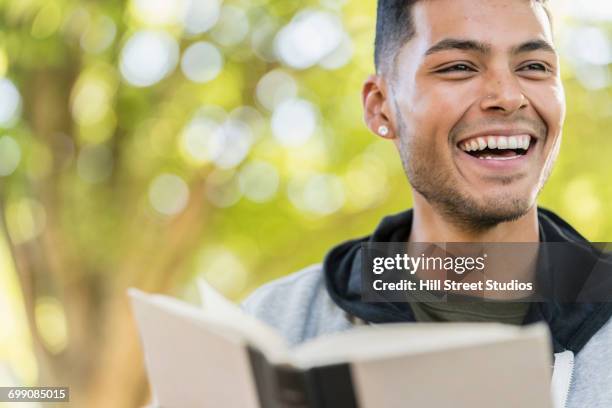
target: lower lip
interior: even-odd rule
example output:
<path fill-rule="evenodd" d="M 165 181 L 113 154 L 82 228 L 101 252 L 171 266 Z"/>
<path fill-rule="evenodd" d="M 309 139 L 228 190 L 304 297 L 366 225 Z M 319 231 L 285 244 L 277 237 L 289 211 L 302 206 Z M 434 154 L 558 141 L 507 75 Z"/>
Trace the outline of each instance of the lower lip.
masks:
<path fill-rule="evenodd" d="M 536 148 L 538 142 L 532 142 L 532 143 L 527 151 L 524 155 L 518 155 L 512 158 L 496 159 L 482 159 L 473 156 L 456 147 L 455 147 L 459 152 L 459 158 L 467 160 L 467 162 L 489 171 L 506 174 L 510 173 L 514 173 L 523 169 L 528 163 L 532 155 L 532 151 Z"/>

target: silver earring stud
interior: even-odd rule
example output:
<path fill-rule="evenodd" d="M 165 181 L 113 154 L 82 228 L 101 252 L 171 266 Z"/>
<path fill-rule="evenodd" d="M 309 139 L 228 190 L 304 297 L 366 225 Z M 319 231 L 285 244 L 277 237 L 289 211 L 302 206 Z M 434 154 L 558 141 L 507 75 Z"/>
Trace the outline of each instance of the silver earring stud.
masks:
<path fill-rule="evenodd" d="M 389 133 L 389 128 L 386 126 L 383 125 L 379 127 L 378 130 L 379 135 L 384 137 L 388 135 Z"/>

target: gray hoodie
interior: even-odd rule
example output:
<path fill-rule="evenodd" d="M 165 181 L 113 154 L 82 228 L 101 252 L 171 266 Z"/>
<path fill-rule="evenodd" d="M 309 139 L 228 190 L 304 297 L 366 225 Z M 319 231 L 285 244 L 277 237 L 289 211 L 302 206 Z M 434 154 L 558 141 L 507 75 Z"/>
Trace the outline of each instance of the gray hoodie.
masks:
<path fill-rule="evenodd" d="M 368 309 L 351 290 L 351 280 L 357 275 L 354 270 L 354 257 L 359 258 L 356 244 L 365 241 L 400 241 L 411 226 L 411 211 L 384 219 L 372 236 L 342 244 L 329 252 L 323 265 L 315 265 L 262 286 L 243 302 L 241 306 L 247 312 L 277 329 L 292 344 L 298 344 L 318 336 L 349 329 L 357 324 L 378 324 L 395 321 L 414 321 L 402 315 L 401 320 L 397 320 L 395 310 Z M 554 309 L 533 320 L 546 320 L 553 335 L 555 353 L 552 380 L 552 392 L 556 407 L 589 408 L 612 408 L 612 324 L 610 320 L 611 304 L 595 304 L 591 305 L 576 305 L 575 310 L 559 312 Z M 582 239 L 569 225 L 552 213 L 539 209 L 541 241 L 560 241 Z"/>

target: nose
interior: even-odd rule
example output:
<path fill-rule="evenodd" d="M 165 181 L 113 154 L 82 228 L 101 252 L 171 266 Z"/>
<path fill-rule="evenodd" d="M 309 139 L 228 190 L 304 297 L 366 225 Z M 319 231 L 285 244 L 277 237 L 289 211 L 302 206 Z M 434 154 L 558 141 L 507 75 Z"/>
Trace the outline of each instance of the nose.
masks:
<path fill-rule="evenodd" d="M 481 108 L 485 111 L 493 111 L 501 113 L 505 115 L 510 115 L 528 106 L 528 101 L 525 96 L 518 80 L 513 74 L 507 70 L 501 70 L 491 71 L 486 79 L 486 83 L 483 90 L 483 98 L 481 104 Z"/>

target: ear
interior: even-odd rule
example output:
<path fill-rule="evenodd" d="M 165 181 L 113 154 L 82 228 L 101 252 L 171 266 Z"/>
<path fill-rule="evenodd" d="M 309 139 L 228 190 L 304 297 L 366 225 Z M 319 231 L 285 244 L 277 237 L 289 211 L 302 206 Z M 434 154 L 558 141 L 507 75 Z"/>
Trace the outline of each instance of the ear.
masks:
<path fill-rule="evenodd" d="M 395 139 L 396 135 L 395 128 L 391 119 L 391 114 L 389 96 L 385 79 L 380 75 L 370 75 L 363 85 L 362 94 L 362 102 L 364 110 L 364 121 L 368 128 L 375 134 L 386 139 Z M 385 126 L 387 130 L 385 135 L 384 128 Z"/>

